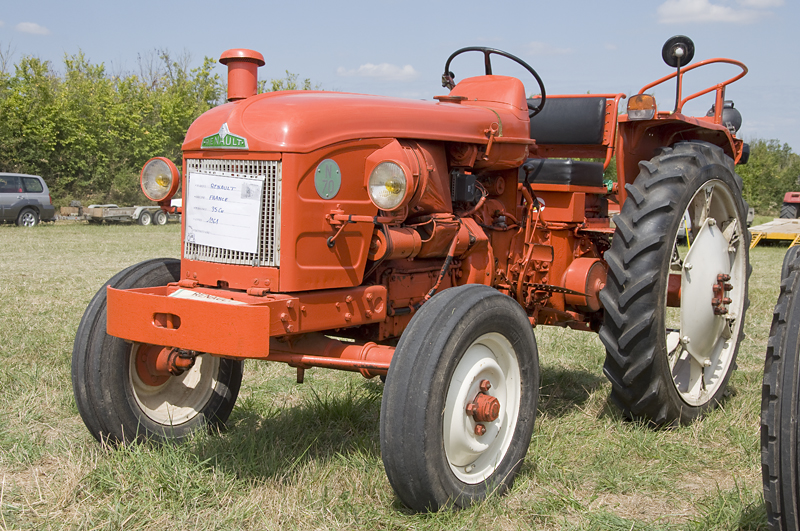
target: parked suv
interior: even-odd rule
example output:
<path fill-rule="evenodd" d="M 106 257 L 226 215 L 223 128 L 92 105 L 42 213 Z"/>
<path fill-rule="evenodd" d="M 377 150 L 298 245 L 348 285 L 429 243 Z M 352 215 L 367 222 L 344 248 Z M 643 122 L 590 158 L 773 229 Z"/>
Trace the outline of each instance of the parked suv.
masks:
<path fill-rule="evenodd" d="M 32 175 L 9 173 L 0 173 L 0 222 L 15 222 L 19 226 L 32 227 L 38 224 L 40 220 L 47 221 L 55 219 L 55 209 L 52 203 L 47 185 L 41 177 Z"/>

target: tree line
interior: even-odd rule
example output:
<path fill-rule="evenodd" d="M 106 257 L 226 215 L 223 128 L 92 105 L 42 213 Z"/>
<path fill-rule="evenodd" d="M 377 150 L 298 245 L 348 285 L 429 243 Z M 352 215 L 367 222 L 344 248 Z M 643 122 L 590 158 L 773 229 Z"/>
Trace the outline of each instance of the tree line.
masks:
<path fill-rule="evenodd" d="M 139 57 L 137 73 L 111 73 L 101 64 L 93 64 L 81 53 L 64 57 L 63 73 L 56 72 L 50 63 L 33 56 L 24 56 L 10 68 L 8 49 L 0 51 L 0 171 L 36 174 L 45 177 L 56 205 L 64 205 L 74 198 L 85 202 L 134 204 L 146 201 L 139 188 L 138 177 L 142 165 L 152 156 L 166 156 L 180 166 L 180 147 L 189 126 L 200 114 L 224 101 L 226 92 L 224 81 L 212 71 L 216 60 L 205 56 L 201 67 L 190 68 L 190 57 L 186 54 L 174 58 L 168 51 L 155 51 Z M 751 140 L 750 163 L 736 167 L 743 180 L 745 199 L 761 214 L 777 214 L 786 191 L 799 191 L 800 156 L 777 140 Z M 316 88 L 309 79 L 299 80 L 297 75 L 287 72 L 285 78 L 259 82 L 259 92 Z"/>
<path fill-rule="evenodd" d="M 75 199 L 99 203 L 141 204 L 146 200 L 139 188 L 139 173 L 144 163 L 153 156 L 166 156 L 180 166 L 182 141 L 190 125 L 200 114 L 225 101 L 227 87 L 219 75 L 214 73 L 215 59 L 206 56 L 201 66 L 190 69 L 190 57 L 186 54 L 174 58 L 168 51 L 155 51 L 138 58 L 138 73 L 111 73 L 101 64 L 93 64 L 81 53 L 64 58 L 63 72 L 57 73 L 49 62 L 30 56 L 23 57 L 9 69 L 8 49 L 0 52 L 0 171 L 40 174 L 48 184 L 55 204 L 64 205 Z M 285 78 L 259 82 L 259 92 L 313 88 L 310 80 L 299 80 L 297 75 L 287 72 Z"/>

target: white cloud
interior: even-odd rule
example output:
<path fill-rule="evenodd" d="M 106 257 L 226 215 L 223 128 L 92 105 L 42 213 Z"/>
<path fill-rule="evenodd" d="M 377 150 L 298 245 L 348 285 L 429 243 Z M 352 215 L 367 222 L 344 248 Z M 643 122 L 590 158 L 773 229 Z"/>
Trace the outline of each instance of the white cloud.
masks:
<path fill-rule="evenodd" d="M 572 53 L 572 50 L 568 48 L 560 48 L 552 46 L 547 43 L 539 41 L 533 41 L 527 45 L 527 52 L 529 55 L 542 56 L 563 55 Z"/>
<path fill-rule="evenodd" d="M 26 33 L 38 35 L 47 35 L 51 32 L 46 28 L 38 24 L 30 22 L 24 22 L 17 24 L 16 29 L 22 33 Z"/>
<path fill-rule="evenodd" d="M 738 0 L 738 3 L 742 5 L 747 7 L 751 7 L 760 9 L 774 7 L 779 7 L 784 5 L 784 0 Z"/>
<path fill-rule="evenodd" d="M 357 69 L 348 70 L 343 67 L 337 68 L 337 75 L 345 77 L 360 77 L 375 78 L 387 81 L 410 81 L 417 78 L 420 74 L 410 65 L 406 65 L 402 67 L 387 63 L 375 64 L 367 63 L 362 65 Z"/>
<path fill-rule="evenodd" d="M 667 24 L 674 23 L 692 23 L 715 22 L 738 23 L 748 23 L 753 22 L 768 12 L 749 9 L 740 9 L 712 3 L 708 0 L 668 0 L 658 7 L 657 11 L 659 22 Z M 782 0 L 742 0 L 741 4 L 765 6 L 770 2 Z"/>

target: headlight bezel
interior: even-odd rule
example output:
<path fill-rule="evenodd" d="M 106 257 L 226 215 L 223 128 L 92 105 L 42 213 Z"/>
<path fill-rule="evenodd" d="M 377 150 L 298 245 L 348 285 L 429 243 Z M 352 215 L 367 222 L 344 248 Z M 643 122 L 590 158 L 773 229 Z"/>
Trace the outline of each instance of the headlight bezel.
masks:
<path fill-rule="evenodd" d="M 414 181 L 410 170 L 405 163 L 394 158 L 379 160 L 370 171 L 367 177 L 367 191 L 370 199 L 375 206 L 384 212 L 394 212 L 406 206 L 414 193 Z M 395 193 L 388 191 L 392 195 L 390 203 L 383 197 L 376 197 L 374 190 L 387 190 L 387 183 L 393 186 L 399 186 L 403 189 Z M 399 178 L 403 181 L 394 180 Z"/>
<path fill-rule="evenodd" d="M 142 190 L 146 197 L 152 201 L 159 203 L 169 200 L 176 193 L 180 183 L 180 173 L 177 167 L 172 161 L 165 157 L 153 157 L 144 164 L 140 174 L 140 185 Z M 156 182 L 159 177 L 171 179 L 169 184 L 161 184 Z M 164 191 L 163 195 L 155 194 L 159 189 Z"/>

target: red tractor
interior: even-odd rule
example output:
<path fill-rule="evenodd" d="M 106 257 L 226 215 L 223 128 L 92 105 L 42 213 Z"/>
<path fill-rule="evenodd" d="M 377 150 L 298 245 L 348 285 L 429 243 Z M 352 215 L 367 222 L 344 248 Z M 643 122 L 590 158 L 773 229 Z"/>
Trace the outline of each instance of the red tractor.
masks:
<path fill-rule="evenodd" d="M 746 147 L 723 117 L 726 87 L 748 71 L 741 62 L 717 58 L 689 65 L 695 49 L 690 39 L 678 36 L 665 43 L 662 56 L 676 71 L 650 84 L 628 100 L 626 114 L 617 113 L 623 94 L 548 95 L 535 69 L 511 54 L 485 47 L 459 49 L 446 61 L 442 84 L 451 91 L 430 102 L 331 92 L 295 91 L 257 94 L 257 70 L 264 58 L 254 50 L 228 50 L 219 60 L 228 67 L 228 102 L 205 113 L 187 130 L 181 172 L 168 158 L 152 158 L 141 172 L 144 193 L 171 213 L 170 200 L 182 186 L 182 257 L 145 261 L 116 274 L 93 298 L 76 333 L 72 371 L 77 406 L 87 427 L 97 439 L 179 441 L 201 426 L 226 421 L 240 389 L 243 359 L 279 361 L 296 368 L 299 383 L 308 368 L 328 367 L 385 379 L 380 422 L 381 453 L 389 481 L 403 502 L 417 511 L 467 505 L 509 488 L 522 464 L 532 436 L 540 382 L 535 326 L 552 325 L 599 333 L 607 352 L 604 371 L 612 384 L 611 397 L 626 416 L 665 426 L 692 421 L 719 402 L 734 367 L 748 301 L 748 236 L 741 181 L 734 169 Z M 684 73 L 712 62 L 741 67 L 737 76 L 685 98 L 681 92 Z M 528 100 L 521 80 L 492 74 L 493 54 L 521 64 L 538 82 L 540 95 Z M 455 81 L 450 62 L 467 51 L 483 54 L 486 75 Z M 716 111 L 697 118 L 681 113 L 685 102 L 712 92 Z M 674 78 L 677 85 L 676 103 L 660 110 L 649 89 Z M 691 248 L 678 243 L 676 235 L 684 217 L 690 221 Z M 602 180 L 611 159 L 616 156 L 617 183 Z"/>

